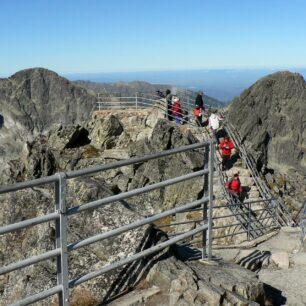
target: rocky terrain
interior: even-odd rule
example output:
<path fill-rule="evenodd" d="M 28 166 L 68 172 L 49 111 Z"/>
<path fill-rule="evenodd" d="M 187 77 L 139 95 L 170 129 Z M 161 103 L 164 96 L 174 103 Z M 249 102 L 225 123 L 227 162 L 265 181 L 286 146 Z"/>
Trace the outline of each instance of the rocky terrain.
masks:
<path fill-rule="evenodd" d="M 55 125 L 46 135 L 36 137 L 22 153 L 24 158 L 10 163 L 11 171 L 7 178 L 10 182 L 40 177 L 59 171 L 70 170 L 172 148 L 197 141 L 188 127 L 178 126 L 163 119 L 163 115 L 157 111 L 147 110 L 136 114 L 125 112 L 109 113 L 96 113 L 93 119 L 81 125 Z M 88 282 L 72 290 L 71 299 L 72 306 L 82 302 L 86 305 L 95 305 L 135 286 L 139 290 L 143 290 L 141 300 L 148 294 L 147 305 L 212 305 L 232 305 L 249 301 L 256 301 L 263 304 L 265 297 L 263 285 L 254 274 L 236 265 L 230 265 L 223 262 L 213 267 L 193 262 L 185 263 L 181 249 L 171 248 L 153 257 L 118 270 L 100 279 Z M 71 181 L 68 186 L 68 203 L 70 207 L 115 193 L 129 190 L 201 168 L 203 157 L 197 151 L 146 163 L 136 167 L 124 167 L 101 174 L 94 177 Z M 202 190 L 202 180 L 193 179 L 175 186 L 170 186 L 161 191 L 152 192 L 143 197 L 134 198 L 95 211 L 83 214 L 82 218 L 75 216 L 69 222 L 69 241 L 74 242 L 101 231 L 106 231 L 140 218 L 145 215 L 161 211 L 195 199 Z M 106 264 L 167 239 L 167 234 L 152 226 L 148 226 L 72 253 L 69 257 L 70 267 L 70 279 L 94 269 L 100 268 Z M 0 242 L 1 265 L 52 249 L 54 230 L 54 225 L 50 223 L 25 230 L 20 233 L 3 236 Z M 51 261 L 24 269 L 20 272 L 13 272 L 1 279 L 1 295 L 4 305 L 24 296 L 55 284 L 55 262 Z M 47 186 L 29 191 L 22 191 L 1 197 L 4 214 L 1 217 L 1 224 L 18 221 L 52 211 L 52 188 Z M 54 299 L 41 302 L 41 306 L 56 303 Z M 14 211 L 10 208 L 14 201 Z M 7 250 L 12 250 L 8 258 Z"/>
<path fill-rule="evenodd" d="M 306 295 L 303 289 L 306 285 L 306 250 L 300 239 L 300 228 L 284 227 L 278 232 L 271 233 L 272 236 L 266 242 L 263 238 L 250 242 L 246 242 L 241 244 L 235 248 L 228 249 L 221 246 L 215 250 L 215 255 L 220 256 L 229 262 L 236 262 L 252 271 L 256 271 L 259 278 L 264 284 L 266 293 L 267 301 L 270 301 L 268 305 L 306 305 Z"/>
<path fill-rule="evenodd" d="M 61 171 L 75 170 L 173 148 L 197 142 L 203 135 L 204 130 L 178 125 L 165 119 L 162 113 L 155 109 L 141 110 L 137 112 L 128 110 L 91 112 L 94 103 L 93 95 L 50 72 L 40 68 L 21 72 L 8 79 L 3 80 L 0 99 L 2 107 L 3 124 L 0 130 L 0 145 L 3 149 L 1 168 L 1 184 L 4 185 L 41 177 Z M 71 305 L 96 305 L 112 300 L 113 305 L 261 305 L 267 302 L 267 289 L 254 273 L 238 266 L 234 261 L 220 260 L 211 266 L 201 262 L 188 260 L 193 257 L 198 258 L 198 251 L 177 245 L 140 261 L 118 269 L 101 277 L 85 283 L 72 290 Z M 91 177 L 69 180 L 67 202 L 70 208 L 112 194 L 123 192 L 203 168 L 203 152 L 194 151 L 135 165 L 123 167 L 101 173 Z M 203 179 L 193 179 L 171 186 L 92 211 L 72 216 L 69 220 L 68 240 L 72 243 L 98 233 L 107 231 L 147 216 L 199 198 L 203 190 Z M 71 279 L 168 239 L 168 235 L 173 233 L 173 229 L 161 231 L 161 225 L 168 222 L 175 222 L 175 219 L 167 219 L 69 253 L 70 279 Z M 0 277 L 0 305 L 6 305 L 35 292 L 48 288 L 56 283 L 55 262 L 50 260 Z M 0 262 L 1 266 L 54 248 L 54 223 L 50 222 L 0 237 Z M 53 211 L 54 195 L 53 187 L 48 185 L 0 196 L 1 205 L 0 226 L 30 218 Z M 220 180 L 215 176 L 216 205 L 224 204 Z M 176 220 L 186 220 L 200 216 L 184 213 Z M 63 100 L 68 106 L 62 114 L 55 115 Z M 222 240 L 221 243 L 237 243 L 247 238 L 243 236 L 232 240 Z M 56 305 L 56 298 L 39 303 L 41 305 Z M 249 175 L 245 170 L 244 179 L 246 184 L 251 184 Z M 43 112 L 40 105 L 47 105 L 49 116 Z M 77 108 L 70 114 L 73 104 Z M 222 213 L 228 214 L 228 209 L 224 208 Z M 221 256 L 228 259 L 225 252 Z M 55 91 L 54 97 L 50 91 Z M 176 231 L 187 229 L 183 227 Z"/>
<path fill-rule="evenodd" d="M 96 98 L 85 89 L 74 85 L 67 80 L 48 70 L 40 68 L 34 68 L 21 71 L 6 79 L 0 79 L 0 166 L 1 172 L 7 168 L 7 156 L 11 159 L 20 159 L 20 153 L 25 146 L 27 141 L 32 141 L 34 136 L 44 134 L 50 129 L 53 124 L 73 124 L 78 123 L 88 118 L 95 106 Z"/>
<path fill-rule="evenodd" d="M 257 81 L 254 85 L 247 89 L 230 105 L 228 113 L 228 120 L 235 126 L 248 150 L 253 156 L 257 164 L 258 170 L 262 170 L 266 175 L 266 179 L 271 188 L 285 199 L 287 204 L 296 216 L 297 215 L 306 196 L 306 158 L 305 154 L 306 146 L 306 122 L 305 118 L 306 110 L 306 85 L 305 81 L 301 75 L 288 72 L 279 72 L 267 76 Z"/>

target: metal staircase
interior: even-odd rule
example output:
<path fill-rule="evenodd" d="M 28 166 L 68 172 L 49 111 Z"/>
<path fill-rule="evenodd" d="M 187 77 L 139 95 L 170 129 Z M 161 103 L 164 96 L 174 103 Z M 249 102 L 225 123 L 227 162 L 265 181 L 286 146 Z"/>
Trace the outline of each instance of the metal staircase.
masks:
<path fill-rule="evenodd" d="M 240 136 L 238 132 L 230 122 L 224 121 L 224 128 L 235 144 L 239 151 L 241 159 L 243 160 L 248 170 L 249 170 L 254 181 L 262 198 L 265 199 L 271 199 L 271 202 L 265 202 L 266 210 L 263 210 L 261 217 L 264 218 L 270 216 L 276 219 L 277 223 L 281 226 L 289 226 L 293 224 L 293 221 L 289 212 L 283 201 L 278 197 L 272 194 L 271 190 L 268 187 L 264 180 L 258 172 L 253 159 L 247 152 L 241 140 Z M 274 210 L 277 206 L 277 215 L 275 216 Z"/>
<path fill-rule="evenodd" d="M 289 226 L 294 223 L 288 210 L 282 200 L 273 194 L 260 174 L 257 170 L 254 160 L 247 152 L 241 140 L 239 133 L 232 124 L 224 120 L 223 127 L 226 132 L 230 137 L 239 151 L 240 158 L 243 160 L 245 165 L 252 177 L 262 200 L 263 208 L 258 216 L 250 209 L 251 208 L 233 197 L 233 195 L 229 194 L 225 186 L 228 179 L 226 175 L 222 170 L 220 166 L 220 162 L 216 153 L 214 157 L 215 161 L 215 167 L 219 174 L 220 180 L 229 208 L 235 216 L 241 227 L 248 232 L 252 239 L 264 234 L 271 229 L 271 225 L 278 226 Z M 183 111 L 187 112 L 187 117 L 181 122 L 186 124 L 202 133 L 199 138 L 203 138 L 206 140 L 211 138 L 207 129 L 196 127 L 192 112 L 194 105 L 195 93 L 190 91 L 177 89 L 177 94 L 180 98 Z M 153 96 L 150 99 L 142 97 L 139 93 L 135 99 L 136 107 L 156 107 L 167 115 L 167 109 L 165 105 L 164 100 L 159 97 Z M 211 108 L 207 104 L 206 109 Z M 134 103 L 130 101 L 129 103 Z"/>

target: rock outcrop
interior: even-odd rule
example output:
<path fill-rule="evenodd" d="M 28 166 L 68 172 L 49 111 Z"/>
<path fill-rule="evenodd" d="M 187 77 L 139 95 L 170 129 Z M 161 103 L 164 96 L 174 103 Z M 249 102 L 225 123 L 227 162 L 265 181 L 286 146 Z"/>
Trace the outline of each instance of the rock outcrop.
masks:
<path fill-rule="evenodd" d="M 237 98 L 233 102 L 229 107 L 228 120 L 237 128 L 244 143 L 254 158 L 256 162 L 258 169 L 274 174 L 274 177 L 268 177 L 268 182 L 273 189 L 279 194 L 292 197 L 287 202 L 290 207 L 294 210 L 298 210 L 301 204 L 300 202 L 305 195 L 306 159 L 306 85 L 305 81 L 301 75 L 288 72 L 278 72 L 265 77 L 256 82 L 254 85 L 247 89 Z M 297 195 L 297 201 L 293 200 Z"/>
<path fill-rule="evenodd" d="M 88 119 L 95 106 L 96 98 L 85 89 L 77 86 L 53 72 L 42 68 L 34 68 L 25 70 L 18 72 L 9 78 L 0 80 L 0 100 L 1 114 L 3 118 L 3 123 L 5 127 L 11 121 L 22 126 L 31 132 L 36 132 L 41 133 L 49 129 L 53 123 L 66 124 L 77 123 Z"/>
<path fill-rule="evenodd" d="M 19 72 L 9 78 L 0 80 L 0 172 L 5 172 L 10 179 L 10 171 L 8 165 L 8 160 L 17 160 L 22 159 L 26 150 L 26 142 L 32 142 L 34 136 L 47 133 L 53 124 L 60 124 L 64 125 L 81 123 L 84 120 L 88 120 L 95 106 L 96 100 L 95 95 L 90 93 L 85 89 L 77 86 L 53 72 L 46 69 L 38 68 L 24 70 Z"/>

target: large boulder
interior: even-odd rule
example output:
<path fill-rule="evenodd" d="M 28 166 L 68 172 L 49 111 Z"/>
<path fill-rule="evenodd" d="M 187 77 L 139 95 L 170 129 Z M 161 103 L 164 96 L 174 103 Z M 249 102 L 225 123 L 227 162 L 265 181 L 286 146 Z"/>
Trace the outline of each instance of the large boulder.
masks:
<path fill-rule="evenodd" d="M 237 129 L 243 142 L 254 158 L 259 170 L 264 170 L 275 174 L 274 179 L 271 179 L 270 185 L 277 192 L 281 194 L 285 193 L 303 197 L 305 194 L 306 158 L 305 154 L 306 142 L 306 85 L 305 81 L 301 75 L 288 72 L 279 72 L 267 76 L 261 79 L 249 88 L 244 91 L 239 97 L 235 98 L 228 111 L 228 119 Z M 293 209 L 298 209 L 300 204 L 294 202 L 300 202 L 298 198 L 291 197 L 291 205 Z M 295 194 L 294 189 L 298 190 Z"/>

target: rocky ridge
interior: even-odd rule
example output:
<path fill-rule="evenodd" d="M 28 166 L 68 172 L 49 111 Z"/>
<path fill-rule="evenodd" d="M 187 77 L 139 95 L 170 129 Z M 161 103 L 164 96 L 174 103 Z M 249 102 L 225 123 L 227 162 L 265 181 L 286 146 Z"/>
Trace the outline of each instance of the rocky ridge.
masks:
<path fill-rule="evenodd" d="M 306 122 L 305 118 L 306 110 L 306 85 L 305 81 L 301 75 L 288 72 L 278 72 L 262 78 L 236 98 L 230 106 L 228 112 L 228 120 L 235 126 L 250 154 L 254 157 L 258 170 L 262 170 L 266 175 L 267 182 L 275 192 L 284 197 L 288 206 L 297 214 L 300 209 L 306 194 L 306 159 L 305 155 L 306 141 Z"/>
<path fill-rule="evenodd" d="M 172 148 L 197 141 L 192 129 L 169 122 L 163 118 L 163 114 L 155 110 L 149 109 L 137 113 L 128 111 L 105 112 L 97 113 L 86 122 L 50 125 L 48 132 L 38 135 L 23 145 L 17 159 L 12 155 L 8 156 L 5 169 L 2 173 L 1 179 L 4 184 L 36 178 L 60 171 L 73 170 Z M 236 266 L 220 262 L 217 266 L 207 267 L 199 263 L 186 261 L 179 249 L 171 248 L 147 260 L 118 270 L 102 279 L 97 279 L 73 290 L 71 303 L 77 305 L 81 301 L 90 305 L 95 305 L 135 286 L 139 289 L 156 289 L 159 293 L 146 301 L 147 305 L 206 305 L 227 305 L 264 303 L 265 295 L 263 286 L 252 273 Z M 112 194 L 126 191 L 199 169 L 203 166 L 202 154 L 198 152 L 191 152 L 134 166 L 125 167 L 105 172 L 94 177 L 70 181 L 68 188 L 68 203 L 70 207 Z M 108 230 L 131 222 L 147 215 L 168 209 L 198 198 L 202 191 L 202 180 L 194 179 L 139 197 L 104 207 L 95 212 L 86 212 L 80 220 L 74 216 L 71 220 L 69 231 L 70 242 L 85 238 L 95 233 Z M 72 253 L 70 257 L 71 265 L 70 277 L 72 278 L 89 271 L 92 267 L 99 268 L 106 264 L 166 239 L 168 233 L 158 230 L 159 223 L 135 231 Z M 25 230 L 18 234 L 1 237 L 0 244 L 1 265 L 51 249 L 54 242 L 54 223 L 47 224 Z M 55 283 L 55 262 L 51 261 L 46 263 L 25 269 L 21 272 L 13 272 L 0 280 L 0 302 L 5 303 L 38 291 Z M 53 190 L 51 185 L 26 192 L 21 192 L 8 196 L 1 196 L 5 213 L 1 217 L 0 223 L 4 224 L 34 217 L 53 210 Z M 48 300 L 46 305 L 56 301 Z"/>
<path fill-rule="evenodd" d="M 188 127 L 175 125 L 162 118 L 162 114 L 152 109 L 132 115 L 125 112 L 95 114 L 93 119 L 81 125 L 54 125 L 46 135 L 36 137 L 33 142 L 28 143 L 20 160 L 10 161 L 10 173 L 7 173 L 6 182 L 11 182 L 35 178 L 61 171 L 79 169 L 84 167 L 154 152 L 192 143 L 197 141 Z M 147 300 L 148 305 L 172 305 L 209 304 L 232 305 L 256 301 L 262 304 L 265 298 L 263 287 L 254 275 L 236 266 L 220 263 L 218 267 L 210 268 L 191 262 L 187 264 L 181 261 L 180 252 L 174 249 L 167 250 L 151 258 L 115 271 L 100 279 L 96 279 L 79 286 L 72 291 L 71 298 L 72 305 L 77 305 L 81 301 L 90 305 L 95 305 L 124 291 L 131 287 L 142 288 L 158 288 L 158 294 Z M 68 186 L 68 203 L 69 207 L 104 197 L 108 194 L 126 191 L 198 169 L 202 167 L 202 154 L 195 152 L 180 154 L 175 157 L 144 163 L 136 167 L 125 167 L 100 174 L 94 177 L 71 181 Z M 147 195 L 101 208 L 97 211 L 85 213 L 82 218 L 74 216 L 69 223 L 69 241 L 73 242 L 87 237 L 97 232 L 106 231 L 153 213 L 159 212 L 197 198 L 202 189 L 202 180 L 195 179 Z M 133 253 L 167 239 L 167 235 L 151 225 L 71 253 L 69 259 L 71 264 L 70 278 L 73 278 Z M 50 223 L 27 229 L 20 234 L 5 235 L 0 241 L 1 265 L 52 249 L 55 224 Z M 55 262 L 51 261 L 27 268 L 20 272 L 13 272 L 0 280 L 1 298 L 4 304 L 38 291 L 55 284 Z M 5 212 L 1 218 L 1 224 L 31 218 L 53 210 L 53 189 L 47 186 L 33 189 L 30 193 L 24 191 L 1 197 Z M 46 305 L 57 301 L 53 299 L 40 303 Z M 15 202 L 13 214 L 9 207 Z M 6 250 L 13 250 L 8 258 Z"/>

